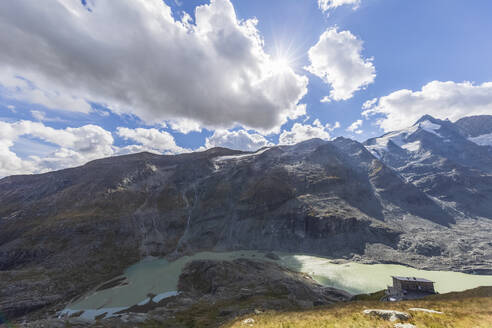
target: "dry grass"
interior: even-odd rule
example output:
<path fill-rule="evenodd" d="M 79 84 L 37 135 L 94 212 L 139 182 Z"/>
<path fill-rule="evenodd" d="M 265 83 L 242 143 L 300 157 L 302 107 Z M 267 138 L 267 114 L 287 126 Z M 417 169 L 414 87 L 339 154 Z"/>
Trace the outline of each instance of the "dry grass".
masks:
<path fill-rule="evenodd" d="M 411 313 L 412 317 L 408 322 L 420 327 L 443 328 L 492 328 L 492 287 L 482 287 L 462 293 L 453 293 L 434 296 L 421 300 L 397 302 L 393 303 L 374 301 L 354 301 L 306 311 L 286 312 L 270 312 L 248 317 L 252 317 L 255 321 L 253 327 L 276 328 L 328 328 L 393 327 L 394 323 L 361 314 L 364 309 L 375 308 L 396 310 Z M 421 312 L 409 312 L 408 309 L 413 307 L 431 309 L 443 312 L 443 314 L 432 314 Z M 243 317 L 233 322 L 223 326 L 224 328 L 249 327 L 241 322 L 247 317 Z"/>

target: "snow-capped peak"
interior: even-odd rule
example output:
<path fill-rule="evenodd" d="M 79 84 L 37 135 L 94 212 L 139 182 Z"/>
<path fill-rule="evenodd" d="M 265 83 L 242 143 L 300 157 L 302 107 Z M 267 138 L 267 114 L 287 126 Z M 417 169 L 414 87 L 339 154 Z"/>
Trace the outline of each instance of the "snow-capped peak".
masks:
<path fill-rule="evenodd" d="M 440 128 L 441 130 L 441 125 L 434 123 L 428 120 L 426 120 L 418 123 L 418 127 L 426 131 L 434 134 L 440 137 L 443 137 L 438 133 L 437 132 Z"/>
<path fill-rule="evenodd" d="M 492 146 L 492 133 L 488 133 L 490 134 L 485 134 L 475 137 L 471 137 L 467 139 L 481 146 Z"/>
<path fill-rule="evenodd" d="M 413 140 L 409 137 L 419 130 L 423 130 L 442 138 L 444 137 L 437 132 L 442 128 L 442 125 L 438 124 L 440 121 L 428 115 L 425 115 L 412 126 L 405 129 L 388 133 L 380 137 L 372 139 L 366 143 L 366 148 L 376 157 L 380 159 L 383 153 L 388 151 L 388 145 L 390 141 L 397 146 L 406 151 L 411 152 L 415 152 L 419 150 L 422 142 Z"/>
<path fill-rule="evenodd" d="M 418 150 L 419 144 L 412 142 L 408 142 L 407 139 L 408 137 L 418 130 L 419 126 L 413 126 L 406 129 L 401 130 L 388 133 L 380 137 L 372 139 L 371 142 L 367 143 L 366 148 L 376 157 L 380 159 L 383 153 L 388 151 L 388 145 L 390 141 L 394 144 L 401 148 L 405 149 L 409 151 L 414 151 Z M 408 144 L 413 144 L 407 147 Z"/>

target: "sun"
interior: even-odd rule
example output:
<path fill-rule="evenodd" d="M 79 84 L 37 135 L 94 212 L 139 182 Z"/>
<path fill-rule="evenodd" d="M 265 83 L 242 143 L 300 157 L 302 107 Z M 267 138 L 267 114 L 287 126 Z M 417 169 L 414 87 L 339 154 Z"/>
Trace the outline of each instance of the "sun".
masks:
<path fill-rule="evenodd" d="M 266 68 L 270 71 L 272 75 L 287 77 L 289 73 L 295 72 L 299 67 L 299 61 L 303 58 L 305 51 L 301 49 L 299 44 L 295 42 L 295 40 L 289 36 L 289 38 L 283 38 L 278 35 L 274 39 L 272 48 L 267 49 L 269 54 Z"/>
<path fill-rule="evenodd" d="M 287 72 L 291 70 L 291 61 L 286 57 L 277 57 L 272 60 L 270 64 L 270 70 L 275 74 L 282 74 Z"/>

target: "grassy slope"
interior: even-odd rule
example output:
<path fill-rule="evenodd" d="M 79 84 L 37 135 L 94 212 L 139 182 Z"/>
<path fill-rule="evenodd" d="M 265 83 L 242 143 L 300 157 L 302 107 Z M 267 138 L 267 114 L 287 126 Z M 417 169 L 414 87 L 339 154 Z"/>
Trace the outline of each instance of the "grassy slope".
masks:
<path fill-rule="evenodd" d="M 306 311 L 284 312 L 269 312 L 258 315 L 244 317 L 224 326 L 224 328 L 243 327 L 248 326 L 241 323 L 245 318 L 250 317 L 255 320 L 254 327 L 275 328 L 289 328 L 293 327 L 306 328 L 320 327 L 320 328 L 393 327 L 394 323 L 363 315 L 362 310 L 371 308 L 386 309 L 403 311 L 411 313 L 412 319 L 408 322 L 420 327 L 445 328 L 469 328 L 473 327 L 480 328 L 492 328 L 492 287 L 480 287 L 460 293 L 451 293 L 432 296 L 421 300 L 390 303 L 373 300 L 369 297 L 365 297 L 366 300 L 359 300 Z M 445 314 L 432 314 L 421 312 L 409 312 L 408 308 L 417 307 L 441 311 Z"/>

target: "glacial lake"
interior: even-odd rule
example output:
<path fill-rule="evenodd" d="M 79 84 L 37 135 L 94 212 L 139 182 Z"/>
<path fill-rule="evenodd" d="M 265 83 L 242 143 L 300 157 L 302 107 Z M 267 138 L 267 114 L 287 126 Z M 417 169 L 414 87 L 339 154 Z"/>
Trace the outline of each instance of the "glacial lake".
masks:
<path fill-rule="evenodd" d="M 253 251 L 236 251 L 232 252 L 203 252 L 190 256 L 185 256 L 172 262 L 162 259 L 145 259 L 127 269 L 124 274 L 130 284 L 98 291 L 89 294 L 70 305 L 63 311 L 71 313 L 81 310 L 86 310 L 85 318 L 107 312 L 115 312 L 139 303 L 143 304 L 149 301 L 148 294 L 158 295 L 152 299 L 158 301 L 163 298 L 176 294 L 178 279 L 183 268 L 188 261 L 202 259 L 230 260 L 242 257 L 276 262 L 292 269 L 310 274 L 320 284 L 345 290 L 353 294 L 368 293 L 384 289 L 392 283 L 391 275 L 427 278 L 435 282 L 435 288 L 440 293 L 455 291 L 460 291 L 481 286 L 492 286 L 492 276 L 466 274 L 457 272 L 443 271 L 428 271 L 415 269 L 401 265 L 385 264 L 362 264 L 350 262 L 341 264 L 333 263 L 333 260 L 317 256 L 276 253 L 280 258 L 279 262 L 265 258 L 265 253 Z"/>

